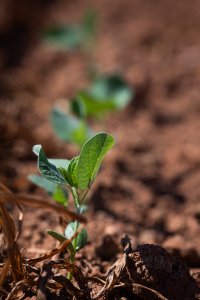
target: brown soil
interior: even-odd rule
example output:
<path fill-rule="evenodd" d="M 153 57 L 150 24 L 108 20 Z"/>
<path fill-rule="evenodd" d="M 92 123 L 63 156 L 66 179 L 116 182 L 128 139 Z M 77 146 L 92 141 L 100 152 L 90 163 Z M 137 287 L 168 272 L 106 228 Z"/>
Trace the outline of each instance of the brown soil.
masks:
<path fill-rule="evenodd" d="M 74 22 L 79 20 L 88 6 L 95 7 L 99 13 L 99 30 L 95 56 L 102 73 L 120 71 L 135 91 L 135 100 L 123 111 L 113 113 L 92 126 L 98 131 L 108 131 L 115 136 L 117 143 L 114 149 L 106 157 L 103 167 L 91 192 L 90 209 L 86 215 L 88 222 L 89 243 L 78 255 L 78 265 L 87 277 L 111 278 L 105 275 L 113 264 L 126 257 L 120 244 L 121 237 L 126 233 L 131 238 L 133 250 L 129 255 L 124 273 L 118 277 L 117 286 L 101 296 L 110 299 L 160 299 L 155 294 L 140 287 L 132 286 L 130 282 L 140 284 L 157 291 L 170 300 L 199 299 L 200 238 L 200 123 L 199 119 L 200 109 L 199 91 L 200 79 L 200 2 L 195 0 L 191 3 L 185 0 L 175 2 L 171 0 L 149 1 L 129 0 L 91 1 L 27 1 L 26 5 L 16 7 L 15 1 L 4 0 L 0 5 L 1 24 L 0 35 L 0 58 L 1 62 L 0 87 L 0 141 L 0 180 L 14 192 L 27 192 L 44 195 L 43 191 L 35 188 L 27 179 L 27 175 L 36 172 L 36 161 L 31 149 L 34 144 L 38 143 L 43 145 L 48 156 L 61 157 L 71 157 L 77 153 L 75 146 L 63 144 L 54 135 L 49 123 L 49 112 L 57 102 L 65 108 L 66 103 L 63 99 L 70 99 L 78 89 L 87 86 L 88 82 L 85 75 L 86 57 L 79 51 L 70 53 L 53 49 L 43 44 L 40 35 L 44 27 L 52 23 Z M 21 246 L 27 249 L 27 256 L 37 255 L 42 251 L 51 249 L 56 245 L 46 233 L 47 228 L 60 229 L 58 217 L 53 213 L 25 208 L 23 231 L 19 241 Z M 93 296 L 99 294 L 102 288 L 102 283 L 90 282 Z M 52 295 L 48 290 L 49 295 L 47 299 L 72 299 L 72 295 Z M 142 244 L 158 244 L 180 259 L 169 255 L 163 248 L 153 245 L 136 247 Z M 5 254 L 2 246 L 1 257 Z M 126 281 L 126 286 L 119 286 Z"/>

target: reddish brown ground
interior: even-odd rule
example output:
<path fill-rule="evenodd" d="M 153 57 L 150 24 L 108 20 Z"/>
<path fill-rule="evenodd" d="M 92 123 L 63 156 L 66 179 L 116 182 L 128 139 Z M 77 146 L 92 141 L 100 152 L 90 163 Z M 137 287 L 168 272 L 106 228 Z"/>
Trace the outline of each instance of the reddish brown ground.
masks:
<path fill-rule="evenodd" d="M 85 9 L 91 5 L 99 11 L 99 28 L 96 55 L 96 59 L 101 72 L 121 72 L 136 92 L 135 100 L 126 110 L 111 114 L 104 120 L 94 125 L 97 130 L 106 130 L 114 135 L 117 142 L 115 147 L 105 160 L 104 165 L 91 193 L 90 210 L 87 214 L 90 241 L 81 254 L 93 266 L 92 273 L 104 272 L 116 259 L 121 250 L 119 240 L 127 232 L 132 240 L 133 248 L 140 244 L 153 243 L 164 246 L 169 251 L 176 254 L 191 268 L 200 269 L 200 122 L 199 118 L 200 114 L 200 42 L 199 38 L 200 24 L 200 2 L 164 0 L 157 1 L 121 0 L 101 1 L 79 0 L 75 1 L 58 1 L 53 5 L 46 4 L 41 7 L 35 2 L 37 22 L 25 15 L 29 9 L 28 4 L 20 18 L 25 20 L 24 37 L 16 41 L 17 31 L 12 31 L 18 24 L 13 13 L 14 24 L 5 18 L 6 5 L 1 9 L 4 16 L 0 33 L 1 39 L 9 32 L 12 43 L 6 47 L 0 46 L 1 69 L 0 80 L 0 134 L 1 138 L 0 159 L 0 180 L 14 191 L 42 193 L 31 185 L 25 176 L 36 171 L 36 161 L 31 151 L 33 144 L 41 143 L 49 156 L 68 158 L 77 153 L 76 149 L 57 140 L 53 133 L 49 123 L 49 112 L 57 102 L 63 104 L 63 100 L 72 97 L 77 90 L 87 85 L 85 70 L 86 61 L 80 52 L 68 53 L 57 51 L 43 44 L 39 37 L 43 26 L 52 23 L 69 22 L 79 20 Z M 26 209 L 23 232 L 20 241 L 21 245 L 34 252 L 33 248 L 48 249 L 55 245 L 51 238 L 46 236 L 46 228 L 58 228 L 58 219 L 54 214 Z"/>

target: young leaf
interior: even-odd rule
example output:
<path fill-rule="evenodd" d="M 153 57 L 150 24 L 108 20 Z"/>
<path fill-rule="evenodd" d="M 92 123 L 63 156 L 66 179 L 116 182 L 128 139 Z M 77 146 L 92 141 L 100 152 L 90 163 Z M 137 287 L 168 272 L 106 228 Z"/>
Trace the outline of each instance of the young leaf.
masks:
<path fill-rule="evenodd" d="M 57 232 L 52 230 L 48 230 L 47 233 L 55 239 L 62 243 L 68 239 L 62 234 L 58 233 Z"/>
<path fill-rule="evenodd" d="M 68 200 L 68 194 L 66 190 L 65 189 L 64 190 L 62 186 L 58 185 L 56 185 L 56 187 L 52 195 L 52 198 L 57 202 L 65 206 L 67 206 Z"/>
<path fill-rule="evenodd" d="M 73 186 L 73 182 L 72 181 L 71 176 L 68 171 L 67 169 L 60 167 L 59 166 L 58 170 L 63 177 L 70 186 Z"/>
<path fill-rule="evenodd" d="M 80 91 L 74 99 L 71 104 L 71 109 L 76 115 L 80 117 L 99 116 L 105 112 L 112 111 L 126 107 L 133 98 L 133 91 L 124 81 L 120 76 L 114 75 L 108 76 L 103 76 L 96 79 L 93 83 L 91 87 L 87 90 Z"/>
<path fill-rule="evenodd" d="M 54 192 L 56 188 L 57 184 L 52 182 L 51 182 L 42 176 L 38 175 L 37 175 L 32 174 L 28 176 L 28 179 L 33 183 L 39 187 L 40 187 L 46 190 L 46 192 L 50 195 L 52 195 Z"/>
<path fill-rule="evenodd" d="M 54 164 L 50 163 L 47 158 L 44 151 L 43 150 L 41 145 L 35 145 L 33 148 L 33 152 L 36 153 L 37 153 L 38 157 L 38 162 L 37 160 L 38 168 L 39 170 L 44 177 L 50 181 L 59 184 L 66 184 L 66 182 L 64 178 L 60 173 Z"/>
<path fill-rule="evenodd" d="M 107 99 L 109 98 L 103 99 L 99 99 L 91 95 L 89 91 L 85 90 L 86 91 L 80 91 L 74 99 L 71 104 L 71 108 L 74 113 L 79 117 L 99 116 L 104 113 L 115 110 L 115 104 L 114 104 L 112 99 Z"/>
<path fill-rule="evenodd" d="M 80 118 L 85 119 L 88 114 L 86 110 L 86 106 L 84 102 L 81 98 L 82 91 L 81 93 L 80 91 L 72 101 L 70 101 L 70 108 L 73 113 Z"/>
<path fill-rule="evenodd" d="M 85 142 L 85 141 L 89 139 L 93 134 L 92 130 L 88 127 L 84 120 L 79 120 L 79 127 L 75 130 L 72 133 L 72 141 L 80 146 L 82 146 Z"/>
<path fill-rule="evenodd" d="M 72 186 L 77 187 L 77 165 L 79 157 L 78 155 L 77 157 L 75 157 L 71 160 L 67 170 L 71 177 L 72 182 Z"/>
<path fill-rule="evenodd" d="M 61 243 L 65 242 L 67 239 L 64 235 L 52 230 L 48 230 L 47 233 L 55 239 L 59 241 Z M 72 243 L 69 243 L 67 247 L 67 249 L 70 253 L 74 253 L 74 249 Z"/>
<path fill-rule="evenodd" d="M 72 132 L 76 129 L 77 129 L 79 125 L 79 121 L 76 119 L 66 114 L 60 110 L 56 108 L 54 108 L 51 113 L 50 118 L 51 123 L 55 132 L 59 138 L 65 141 L 70 141 L 71 139 Z"/>
<path fill-rule="evenodd" d="M 84 247 L 87 242 L 87 232 L 85 228 L 84 227 L 78 235 L 77 238 L 77 243 L 76 248 L 75 250 L 77 251 Z M 74 235 L 75 231 L 75 222 L 70 222 L 72 223 L 69 223 L 65 230 L 65 235 L 67 239 L 69 239 Z"/>
<path fill-rule="evenodd" d="M 61 186 L 55 183 L 48 180 L 42 176 L 31 174 L 33 175 L 29 175 L 28 178 L 31 182 L 42 188 L 57 202 L 63 205 L 67 205 L 68 199 L 68 194 L 66 190 Z"/>
<path fill-rule="evenodd" d="M 82 22 L 79 26 L 79 24 L 61 25 L 55 26 L 51 28 L 44 33 L 44 40 L 48 43 L 55 45 L 55 46 L 69 50 L 72 50 L 78 48 L 83 47 L 90 42 L 95 39 L 96 31 L 96 12 L 92 10 L 88 10 L 85 14 Z"/>
<path fill-rule="evenodd" d="M 89 92 L 90 92 L 91 96 L 92 96 L 98 100 L 102 101 L 104 98 L 104 102 L 105 101 L 109 99 L 112 100 L 113 104 L 114 104 L 116 109 L 121 109 L 128 105 L 131 100 L 132 100 L 133 96 L 133 91 L 124 81 L 119 75 L 112 75 L 108 76 L 103 76 L 97 79 L 92 86 Z"/>
<path fill-rule="evenodd" d="M 64 159 L 54 159 L 51 158 L 47 160 L 52 164 L 56 166 L 56 168 L 58 168 L 62 167 L 67 169 L 70 162 L 70 160 Z"/>
<path fill-rule="evenodd" d="M 105 155 L 108 151 L 113 146 L 114 142 L 114 140 L 112 136 L 106 133 L 101 132 L 97 134 L 87 141 L 83 146 L 78 160 L 77 167 L 77 179 L 78 187 L 81 189 L 85 189 L 90 186 L 91 183 L 94 179 L 99 169 L 101 163 Z"/>
<path fill-rule="evenodd" d="M 84 121 L 68 115 L 57 109 L 53 109 L 51 113 L 51 118 L 50 116 L 52 126 L 57 136 L 62 140 L 66 141 L 71 142 L 71 141 L 79 145 L 82 145 L 87 139 L 91 137 L 92 133 L 90 129 L 89 129 Z"/>
<path fill-rule="evenodd" d="M 66 226 L 65 233 L 64 234 L 67 239 L 71 239 L 75 232 L 75 222 L 71 222 Z"/>
<path fill-rule="evenodd" d="M 84 33 L 82 28 L 78 25 L 75 24 L 73 25 L 58 26 L 49 30 L 44 34 L 44 38 L 47 43 L 50 43 L 56 45 L 57 47 L 61 47 L 65 49 L 71 50 L 79 47 L 82 45 L 84 38 Z"/>
<path fill-rule="evenodd" d="M 88 237 L 87 232 L 85 228 L 84 227 L 78 235 L 77 240 L 77 242 L 76 251 L 80 250 L 82 248 L 86 245 Z"/>
<path fill-rule="evenodd" d="M 39 145 L 34 145 L 32 150 L 35 155 L 38 156 L 39 156 L 40 151 L 41 149 L 41 145 L 37 144 Z"/>

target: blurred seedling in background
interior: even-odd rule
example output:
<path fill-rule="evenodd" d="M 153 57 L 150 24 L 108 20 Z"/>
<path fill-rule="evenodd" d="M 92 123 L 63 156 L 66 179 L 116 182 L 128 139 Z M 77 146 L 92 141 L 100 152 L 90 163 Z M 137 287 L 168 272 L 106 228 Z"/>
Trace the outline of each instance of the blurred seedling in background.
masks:
<path fill-rule="evenodd" d="M 56 26 L 46 32 L 44 39 L 48 44 L 56 46 L 61 49 L 73 51 L 81 49 L 85 55 L 87 63 L 87 72 L 90 84 L 88 88 L 78 91 L 70 102 L 70 106 L 66 112 L 57 108 L 52 109 L 50 120 L 55 133 L 62 140 L 66 142 L 71 142 L 81 147 L 93 134 L 93 133 L 88 124 L 88 118 L 100 119 L 106 114 L 112 111 L 120 110 L 124 108 L 133 100 L 134 94 L 133 90 L 128 86 L 123 78 L 119 74 L 104 75 L 100 74 L 97 67 L 97 63 L 95 59 L 95 52 L 97 37 L 97 12 L 91 9 L 86 11 L 80 24 L 71 24 L 59 26 Z"/>
<path fill-rule="evenodd" d="M 47 30 L 44 34 L 44 38 L 45 42 L 55 45 L 56 47 L 63 48 L 67 50 L 84 49 L 90 47 L 92 47 L 95 42 L 96 38 L 97 24 L 97 12 L 89 8 L 85 13 L 80 23 L 78 24 L 69 24 L 53 26 Z"/>
<path fill-rule="evenodd" d="M 37 165 L 43 179 L 32 175 L 30 179 L 39 186 L 44 187 L 46 191 L 50 193 L 54 199 L 60 202 L 65 199 L 63 202 L 64 206 L 68 204 L 66 190 L 71 194 L 76 213 L 80 215 L 84 213 L 86 197 L 93 182 L 97 174 L 104 156 L 112 147 L 114 143 L 114 140 L 112 136 L 104 132 L 96 134 L 92 137 L 83 145 L 79 155 L 70 160 L 64 159 L 48 159 L 41 145 L 35 145 L 33 148 L 33 152 L 38 156 Z M 74 220 L 66 226 L 63 234 L 49 229 L 48 234 L 50 235 L 61 243 L 71 239 L 80 228 L 80 221 Z M 87 242 L 87 232 L 85 228 L 82 228 L 78 235 L 68 245 L 66 249 L 69 253 L 71 263 L 74 263 L 76 254 Z M 72 274 L 68 273 L 68 278 L 72 279 Z"/>
<path fill-rule="evenodd" d="M 90 88 L 77 92 L 77 95 L 70 101 L 69 114 L 62 111 L 57 108 L 54 108 L 51 113 L 50 120 L 55 133 L 61 140 L 74 143 L 80 146 L 82 146 L 85 141 L 90 138 L 93 133 L 88 124 L 88 119 L 94 118 L 95 119 L 100 119 L 104 116 L 109 112 L 119 110 L 125 108 L 132 100 L 134 95 L 133 91 L 124 81 L 119 75 L 112 75 L 108 76 L 102 76 L 96 79 L 93 83 Z"/>
<path fill-rule="evenodd" d="M 113 111 L 122 109 L 126 107 L 130 102 L 133 98 L 133 92 L 131 88 L 127 85 L 120 75 L 113 75 L 101 76 L 95 79 L 95 81 L 91 84 L 90 88 L 80 91 L 71 102 L 71 108 L 72 112 L 76 114 L 77 116 L 81 118 L 96 117 L 100 117 L 109 111 Z"/>
<path fill-rule="evenodd" d="M 93 134 L 92 130 L 87 123 L 85 119 L 75 116 L 70 113 L 65 112 L 58 108 L 54 108 L 51 112 L 50 119 L 51 124 L 55 133 L 61 140 L 66 142 L 70 142 L 79 146 L 80 148 L 85 142 L 85 141 L 89 139 Z"/>
<path fill-rule="evenodd" d="M 94 56 L 95 52 L 95 48 L 97 36 L 97 12 L 92 9 L 87 9 L 80 23 L 76 24 L 69 24 L 57 25 L 53 26 L 47 30 L 44 34 L 43 38 L 46 43 L 55 47 L 62 50 L 69 51 L 74 51 L 79 50 L 83 52 L 87 61 L 87 73 L 88 77 L 94 77 L 96 73 L 96 68 Z"/>

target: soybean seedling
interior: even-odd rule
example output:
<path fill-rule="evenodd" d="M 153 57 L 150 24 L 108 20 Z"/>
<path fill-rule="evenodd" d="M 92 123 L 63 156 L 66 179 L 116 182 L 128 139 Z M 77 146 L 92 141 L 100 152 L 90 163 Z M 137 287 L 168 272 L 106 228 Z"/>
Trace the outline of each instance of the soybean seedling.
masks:
<path fill-rule="evenodd" d="M 85 51 L 89 48 L 93 48 L 96 39 L 97 23 L 97 12 L 92 9 L 88 9 L 84 14 L 82 19 L 79 23 L 73 24 L 54 25 L 45 32 L 43 37 L 45 42 L 47 43 L 66 50 L 72 50 L 81 49 Z"/>
<path fill-rule="evenodd" d="M 91 138 L 83 145 L 79 155 L 70 160 L 62 159 L 48 159 L 41 145 L 36 145 L 33 147 L 33 151 L 38 157 L 37 163 L 40 173 L 46 180 L 66 189 L 71 193 L 76 213 L 81 214 L 84 212 L 85 202 L 87 194 L 97 174 L 104 156 L 112 147 L 114 143 L 114 138 L 108 134 L 103 132 L 95 135 Z M 83 228 L 68 246 L 67 249 L 69 253 L 71 263 L 74 263 L 76 254 L 82 247 L 84 247 L 87 241 L 87 232 L 85 228 Z M 66 226 L 64 233 L 60 233 L 50 230 L 47 232 L 55 239 L 62 243 L 67 240 L 70 240 L 79 229 L 80 224 L 76 219 Z M 68 273 L 68 278 L 72 279 L 72 274 Z"/>
<path fill-rule="evenodd" d="M 71 103 L 71 111 L 81 118 L 95 117 L 100 117 L 106 113 L 112 111 L 120 110 L 125 108 L 132 100 L 134 95 L 133 91 L 127 84 L 121 76 L 117 74 L 113 74 L 109 75 L 102 75 L 96 78 L 91 84 L 89 88 L 78 92 L 76 96 Z"/>
<path fill-rule="evenodd" d="M 88 118 L 93 118 L 95 119 L 100 118 L 107 113 L 113 111 L 124 109 L 132 100 L 134 96 L 134 92 L 126 83 L 121 76 L 115 74 L 115 75 L 102 76 L 97 78 L 92 84 L 90 88 L 77 92 L 76 96 L 71 100 L 69 109 L 70 111 L 68 114 L 56 108 L 53 109 L 51 113 L 50 120 L 55 133 L 61 140 L 74 143 L 80 146 L 82 146 L 85 141 L 92 136 L 92 131 L 88 125 Z M 72 116 L 73 113 L 76 116 Z"/>
<path fill-rule="evenodd" d="M 100 73 L 97 67 L 97 62 L 95 57 L 95 53 L 97 38 L 97 23 L 98 19 L 97 12 L 92 9 L 88 9 L 85 13 L 81 21 L 76 24 L 66 24 L 54 26 L 44 34 L 44 41 L 49 44 L 65 51 L 74 51 L 78 49 L 85 55 L 86 62 L 86 75 L 88 75 L 89 87 L 85 89 L 76 92 L 73 98 L 70 102 L 70 106 L 67 112 L 54 108 L 51 113 L 50 120 L 52 127 L 56 135 L 63 141 L 73 143 L 81 147 L 85 141 L 89 139 L 93 134 L 93 133 L 89 126 L 88 118 L 99 118 L 108 112 L 123 109 L 133 100 L 134 92 L 132 88 L 128 86 L 123 77 L 117 74 L 104 75 Z"/>

